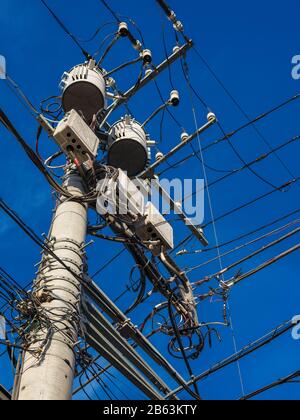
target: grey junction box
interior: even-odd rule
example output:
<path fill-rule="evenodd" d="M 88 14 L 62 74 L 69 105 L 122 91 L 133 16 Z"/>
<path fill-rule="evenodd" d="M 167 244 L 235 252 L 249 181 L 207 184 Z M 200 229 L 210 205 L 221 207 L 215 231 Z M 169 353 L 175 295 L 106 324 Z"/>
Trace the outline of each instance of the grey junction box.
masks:
<path fill-rule="evenodd" d="M 67 154 L 73 153 L 81 164 L 91 159 L 95 159 L 97 155 L 99 146 L 99 140 L 95 133 L 91 129 L 76 111 L 72 109 L 58 125 L 54 133 L 54 138 L 63 151 Z"/>

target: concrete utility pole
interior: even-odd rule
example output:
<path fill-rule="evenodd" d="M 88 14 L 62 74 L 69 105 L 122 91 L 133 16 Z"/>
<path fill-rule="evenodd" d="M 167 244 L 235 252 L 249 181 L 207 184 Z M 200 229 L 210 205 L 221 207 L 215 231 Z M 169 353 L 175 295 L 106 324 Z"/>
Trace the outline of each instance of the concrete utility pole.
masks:
<path fill-rule="evenodd" d="M 84 246 L 87 229 L 87 206 L 74 200 L 62 198 L 61 204 L 56 209 L 49 237 L 49 244 L 58 258 L 76 274 L 76 277 L 51 255 L 44 255 L 36 282 L 34 291 L 41 304 L 38 308 L 38 318 L 41 322 L 36 323 L 31 327 L 30 336 L 30 345 L 28 351 L 25 355 L 17 392 L 18 400 L 71 400 L 75 366 L 75 356 L 74 347 L 77 342 L 80 323 L 80 312 L 81 282 L 77 276 L 82 277 L 85 264 Z M 67 169 L 65 177 L 64 187 L 74 196 L 80 197 L 85 193 L 82 181 L 76 170 Z"/>

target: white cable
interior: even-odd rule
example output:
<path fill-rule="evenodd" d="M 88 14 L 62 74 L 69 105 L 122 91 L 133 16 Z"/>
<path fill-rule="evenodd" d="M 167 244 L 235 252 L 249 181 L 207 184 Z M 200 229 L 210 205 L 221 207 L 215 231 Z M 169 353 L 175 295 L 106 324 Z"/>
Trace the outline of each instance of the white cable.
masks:
<path fill-rule="evenodd" d="M 198 133 L 197 137 L 199 146 L 200 156 L 202 164 L 205 183 L 206 185 L 207 193 L 211 215 L 215 239 L 220 267 L 221 271 L 223 271 L 223 265 L 222 258 L 220 250 L 218 235 L 216 226 L 214 213 L 211 194 L 208 181 L 208 177 L 206 167 L 204 160 L 204 156 L 201 143 L 200 135 Z M 190 97 L 195 125 L 196 130 L 198 130 L 199 126 L 193 99 L 192 91 L 189 82 L 187 83 L 189 90 Z M 226 302 L 230 317 L 230 326 L 232 333 L 234 350 L 237 352 L 237 345 L 234 330 L 230 308 L 228 300 Z M 242 395 L 245 396 L 245 390 L 243 378 L 240 363 L 241 362 L 237 361 L 238 372 L 242 391 Z M 222 275 L 223 281 L 225 281 L 224 275 Z"/>

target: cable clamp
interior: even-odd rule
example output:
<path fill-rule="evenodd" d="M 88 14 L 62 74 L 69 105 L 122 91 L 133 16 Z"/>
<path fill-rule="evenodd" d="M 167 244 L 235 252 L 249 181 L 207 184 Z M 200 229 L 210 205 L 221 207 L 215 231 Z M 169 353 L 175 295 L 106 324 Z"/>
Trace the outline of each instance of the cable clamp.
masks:
<path fill-rule="evenodd" d="M 132 337 L 132 333 L 136 334 L 136 329 L 129 318 L 127 320 L 123 322 L 118 325 L 117 330 L 119 331 L 123 338 L 128 339 Z"/>

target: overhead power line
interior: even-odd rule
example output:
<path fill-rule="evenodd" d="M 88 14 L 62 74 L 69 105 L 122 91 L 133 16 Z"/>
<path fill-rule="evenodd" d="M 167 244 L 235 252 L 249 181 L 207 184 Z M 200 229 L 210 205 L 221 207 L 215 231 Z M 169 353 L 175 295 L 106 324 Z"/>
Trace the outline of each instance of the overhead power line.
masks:
<path fill-rule="evenodd" d="M 240 399 L 241 400 L 246 401 L 244 400 L 249 400 L 275 388 L 281 386 L 285 384 L 297 383 L 298 384 L 300 383 L 299 379 L 300 375 L 300 371 L 298 370 L 290 375 L 276 381 L 272 383 L 249 394 Z"/>
<path fill-rule="evenodd" d="M 237 276 L 228 281 L 223 285 L 227 288 L 230 288 L 244 280 L 256 274 L 281 260 L 294 253 L 300 249 L 300 244 L 298 244 L 285 251 L 269 260 L 265 262 L 259 266 L 242 275 Z"/>
<path fill-rule="evenodd" d="M 300 100 L 300 94 L 297 94 L 273 108 L 256 117 L 249 123 L 244 124 L 234 130 L 219 138 L 205 146 L 203 146 L 202 151 L 205 152 L 210 149 L 224 142 L 229 138 L 229 139 L 233 137 L 253 124 L 260 121 L 276 112 L 297 100 Z M 160 176 L 172 169 L 173 169 L 186 162 L 192 158 L 199 155 L 199 152 L 194 152 L 184 158 L 181 159 L 175 163 L 171 165 L 159 174 Z"/>
<path fill-rule="evenodd" d="M 300 209 L 298 209 L 286 214 L 283 216 L 265 224 L 259 227 L 244 234 L 238 236 L 234 238 L 219 245 L 219 249 L 223 248 L 234 243 L 253 235 L 272 226 L 285 220 L 299 213 L 300 213 Z M 178 253 L 177 255 L 197 254 L 210 252 L 216 250 L 216 246 L 212 247 L 199 250 L 189 252 L 185 250 Z"/>
<path fill-rule="evenodd" d="M 217 372 L 240 360 L 262 348 L 271 343 L 295 327 L 295 323 L 291 320 L 286 322 L 285 322 L 278 326 L 270 332 L 259 339 L 253 342 L 252 342 L 236 353 L 225 359 L 219 362 L 206 371 L 199 375 L 194 379 L 188 382 L 189 387 L 194 383 L 199 382 L 207 378 Z M 175 395 L 183 391 L 183 388 L 179 387 L 170 394 L 167 398 L 173 395 Z M 300 324 L 300 320 L 299 322 L 296 326 Z"/>
<path fill-rule="evenodd" d="M 44 166 L 36 154 L 26 142 L 16 129 L 2 109 L 0 109 L 0 121 L 4 126 L 15 138 L 21 146 L 31 161 L 44 176 L 50 185 L 57 191 L 61 193 L 66 194 L 62 187 L 53 179 Z M 67 194 L 69 196 L 71 195 Z"/>
<path fill-rule="evenodd" d="M 40 0 L 54 18 L 59 25 L 63 30 L 73 41 L 78 47 L 87 60 L 93 59 L 92 58 L 92 57 L 80 44 L 77 38 L 70 32 L 66 26 L 62 21 L 48 5 L 45 1 L 46 0 Z"/>
<path fill-rule="evenodd" d="M 204 229 L 211 225 L 215 222 L 215 223 L 236 213 L 270 196 L 279 191 L 281 191 L 285 190 L 300 180 L 300 177 L 299 177 L 295 179 L 287 182 L 279 187 L 274 188 L 274 189 L 251 200 L 229 211 L 224 213 L 220 216 L 216 217 L 214 221 L 212 220 L 208 222 L 202 226 Z M 173 253 L 175 252 L 183 246 L 188 241 L 193 238 L 193 235 L 189 235 L 183 239 L 176 247 L 173 251 Z"/>
<path fill-rule="evenodd" d="M 262 162 L 272 155 L 273 154 L 296 142 L 300 139 L 300 135 L 296 135 L 298 136 L 293 137 L 277 147 L 273 149 L 269 152 L 261 155 L 254 159 L 252 161 L 245 164 L 241 167 L 237 169 L 233 170 L 229 173 L 211 182 L 205 187 L 204 186 L 205 189 L 210 188 L 229 178 L 234 175 L 238 174 L 249 168 Z M 183 200 L 185 200 L 188 198 L 193 197 L 200 191 L 198 191 L 187 197 Z M 268 182 L 268 186 L 269 185 L 273 188 L 277 188 L 272 184 Z"/>
<path fill-rule="evenodd" d="M 222 276 L 228 271 L 244 262 L 249 260 L 270 248 L 286 240 L 300 232 L 300 228 L 299 228 L 292 231 L 280 238 L 264 246 L 258 250 L 236 262 L 233 263 L 229 266 L 223 269 L 215 275 L 211 275 L 205 279 L 209 280 L 213 278 L 217 278 L 222 275 Z M 242 249 L 254 244 L 280 232 L 295 224 L 299 224 L 300 219 L 292 222 L 287 225 L 253 240 L 248 243 L 243 244 L 221 255 L 222 258 Z M 203 263 L 195 267 L 190 268 L 186 271 L 190 272 L 198 269 L 214 261 L 218 258 L 214 258 Z"/>
<path fill-rule="evenodd" d="M 241 105 L 236 99 L 213 69 L 212 67 L 199 51 L 195 45 L 193 48 L 197 55 L 204 64 L 215 79 L 229 97 L 232 101 L 237 107 L 248 122 L 251 125 L 258 136 L 271 151 L 272 147 L 270 143 L 266 138 L 256 126 L 254 122 L 252 122 L 250 117 L 245 111 Z M 287 172 L 290 176 L 294 177 L 294 175 L 287 165 L 279 155 L 275 152 L 276 157 L 282 166 Z"/>
<path fill-rule="evenodd" d="M 271 266 L 292 254 L 300 250 L 300 243 L 294 246 L 274 257 L 244 274 L 239 274 L 226 281 L 225 280 L 220 282 L 220 288 L 216 289 L 211 289 L 209 293 L 201 296 L 201 300 L 204 300 L 215 295 L 220 295 L 224 294 L 224 292 L 228 294 L 229 290 L 234 286 L 238 284 L 244 280 L 249 278 L 253 276 Z M 298 229 L 296 233 L 292 231 L 292 234 L 298 233 Z M 257 254 L 263 251 L 264 249 L 256 253 Z M 279 243 L 282 239 L 277 241 L 275 242 Z M 251 257 L 247 257 L 245 260 L 249 259 Z M 201 282 L 205 283 L 206 279 Z M 237 266 L 234 263 L 233 266 Z M 222 275 L 222 272 L 219 274 Z"/>
<path fill-rule="evenodd" d="M 252 200 L 237 207 L 223 214 L 215 219 L 215 223 L 235 213 L 256 203 L 272 195 L 276 192 L 283 191 L 285 190 L 296 183 L 296 182 L 300 180 L 300 176 L 298 178 L 291 180 L 286 183 L 282 184 L 281 186 L 277 187 L 270 191 L 257 197 Z M 205 228 L 212 224 L 212 220 L 203 226 L 203 228 Z"/>
<path fill-rule="evenodd" d="M 116 12 L 114 12 L 112 8 L 110 6 L 106 0 L 100 0 L 100 1 L 102 4 L 110 13 L 116 21 L 117 23 L 121 23 L 121 21 Z"/>

